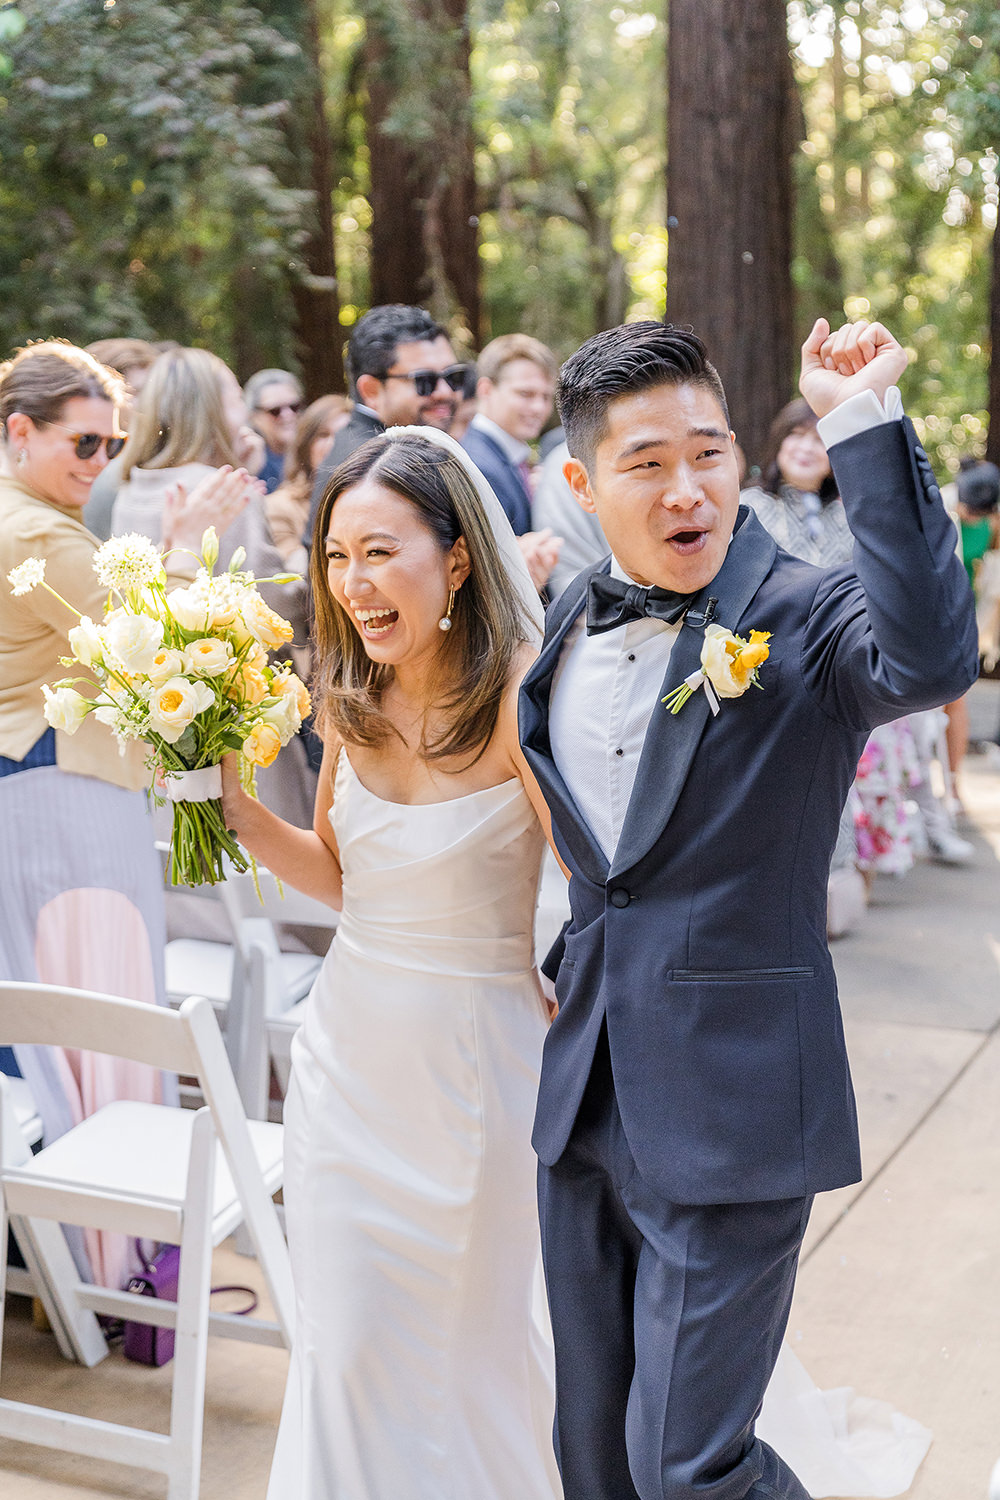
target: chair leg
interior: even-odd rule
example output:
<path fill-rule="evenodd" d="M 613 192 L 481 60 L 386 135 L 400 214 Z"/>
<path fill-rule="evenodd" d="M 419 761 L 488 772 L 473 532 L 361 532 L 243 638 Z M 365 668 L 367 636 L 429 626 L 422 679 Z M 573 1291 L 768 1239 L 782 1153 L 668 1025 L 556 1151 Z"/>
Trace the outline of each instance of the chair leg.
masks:
<path fill-rule="evenodd" d="M 212 1245 L 211 1240 L 216 1137 L 210 1109 L 202 1107 L 194 1118 L 188 1176 L 187 1205 L 181 1238 L 170 1434 L 173 1448 L 167 1500 L 198 1500 L 203 1436 Z"/>
<path fill-rule="evenodd" d="M 91 1368 L 108 1356 L 108 1346 L 95 1314 L 77 1303 L 76 1290 L 81 1278 L 61 1225 L 53 1221 L 17 1216 L 14 1226 L 20 1248 L 64 1357 Z"/>

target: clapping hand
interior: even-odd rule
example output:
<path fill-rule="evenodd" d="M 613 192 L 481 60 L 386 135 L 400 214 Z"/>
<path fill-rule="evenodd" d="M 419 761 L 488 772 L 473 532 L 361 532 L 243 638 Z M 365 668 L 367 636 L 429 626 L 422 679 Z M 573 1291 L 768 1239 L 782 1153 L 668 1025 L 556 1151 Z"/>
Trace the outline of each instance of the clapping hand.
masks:
<path fill-rule="evenodd" d="M 523 533 L 517 540 L 535 588 L 541 591 L 545 586 L 559 556 L 563 542 L 563 538 L 553 535 L 551 527 L 540 531 Z"/>
<path fill-rule="evenodd" d="M 245 424 L 238 429 L 234 446 L 237 463 L 253 475 L 258 475 L 264 466 L 266 458 L 266 447 L 264 438 L 253 428 Z"/>
<path fill-rule="evenodd" d="M 167 489 L 163 515 L 163 546 L 165 551 L 177 548 L 200 552 L 203 532 L 213 525 L 219 537 L 244 509 L 251 499 L 264 493 L 263 483 L 251 477 L 245 469 L 234 470 L 226 464 L 206 477 L 188 494 L 183 484 L 179 483 Z"/>
<path fill-rule="evenodd" d="M 833 334 L 826 319 L 817 320 L 802 348 L 800 390 L 817 417 L 823 417 L 848 398 L 865 390 L 871 390 L 883 402 L 887 390 L 897 382 L 908 362 L 906 351 L 882 324 L 863 321 L 847 324 Z"/>

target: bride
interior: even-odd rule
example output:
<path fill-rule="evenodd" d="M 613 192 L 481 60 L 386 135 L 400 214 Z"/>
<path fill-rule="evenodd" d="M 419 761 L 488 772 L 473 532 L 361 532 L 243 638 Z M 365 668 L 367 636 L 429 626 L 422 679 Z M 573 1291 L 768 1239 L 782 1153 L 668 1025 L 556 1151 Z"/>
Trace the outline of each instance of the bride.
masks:
<path fill-rule="evenodd" d="M 557 1500 L 561 1492 L 552 1454 L 553 1376 L 550 1338 L 533 1315 L 539 1254 L 530 1133 L 547 1012 L 533 963 L 532 930 L 548 813 L 517 745 L 516 692 L 541 635 L 541 608 L 508 523 L 489 487 L 458 445 L 436 430 L 397 428 L 361 447 L 334 476 L 318 518 L 312 576 L 316 608 L 316 697 L 325 746 L 313 831 L 296 829 L 241 792 L 232 757 L 224 769 L 226 817 L 246 848 L 287 882 L 344 911 L 294 1045 L 287 1110 L 285 1200 L 297 1300 L 297 1327 L 268 1498 L 275 1500 Z M 785 1349 L 768 1392 L 760 1433 L 797 1466 L 813 1495 L 890 1496 L 906 1490 L 931 1436 L 881 1403 L 856 1401 L 848 1390 L 821 1394 Z"/>
<path fill-rule="evenodd" d="M 296 1340 L 269 1490 L 270 1500 L 551 1500 L 560 1493 L 551 1447 L 552 1354 L 531 1313 L 539 1251 L 530 1132 L 547 1011 L 533 963 L 532 931 L 547 813 L 517 745 L 516 692 L 540 636 L 541 606 L 497 504 L 496 538 L 486 512 L 496 504 L 484 481 L 482 498 L 449 441 L 397 429 L 359 449 L 336 474 L 319 513 L 312 570 L 316 612 L 317 703 L 325 747 L 313 832 L 293 829 L 242 792 L 227 766 L 226 815 L 245 847 L 288 882 L 344 910 L 338 932 L 294 1043 L 292 1081 L 286 1107 L 286 1209 L 297 1298 Z"/>

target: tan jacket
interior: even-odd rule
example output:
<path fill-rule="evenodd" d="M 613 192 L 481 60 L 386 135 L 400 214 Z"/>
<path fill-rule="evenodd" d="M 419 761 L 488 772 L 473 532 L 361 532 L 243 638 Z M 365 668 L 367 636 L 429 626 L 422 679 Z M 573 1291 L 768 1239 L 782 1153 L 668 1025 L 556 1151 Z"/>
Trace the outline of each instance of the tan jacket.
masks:
<path fill-rule="evenodd" d="M 43 499 L 12 477 L 0 474 L 0 754 L 19 761 L 48 728 L 43 712 L 42 686 L 76 675 L 59 660 L 69 655 L 68 632 L 78 622 L 73 612 L 41 586 L 16 599 L 6 579 L 11 569 L 31 556 L 46 560 L 45 581 L 81 613 L 101 622 L 107 596 L 93 571 L 92 560 L 99 543 L 81 522 L 79 508 L 59 506 Z M 56 755 L 59 768 L 134 790 L 150 784 L 144 764 L 149 746 L 135 741 L 122 757 L 111 730 L 91 715 L 72 736 L 56 731 Z M 172 571 L 172 581 L 183 584 L 186 575 Z"/>

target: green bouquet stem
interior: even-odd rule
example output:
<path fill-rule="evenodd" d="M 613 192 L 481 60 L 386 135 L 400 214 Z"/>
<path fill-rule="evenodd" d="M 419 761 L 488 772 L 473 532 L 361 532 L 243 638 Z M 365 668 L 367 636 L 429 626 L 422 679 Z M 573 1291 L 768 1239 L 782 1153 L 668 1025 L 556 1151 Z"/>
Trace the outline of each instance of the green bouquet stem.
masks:
<path fill-rule="evenodd" d="M 242 873 L 249 868 L 248 859 L 225 824 L 221 799 L 197 802 L 180 801 L 174 804 L 173 827 L 171 846 L 171 882 L 175 885 L 197 886 L 218 883 L 227 878 L 222 856 L 227 856 L 233 868 Z"/>

